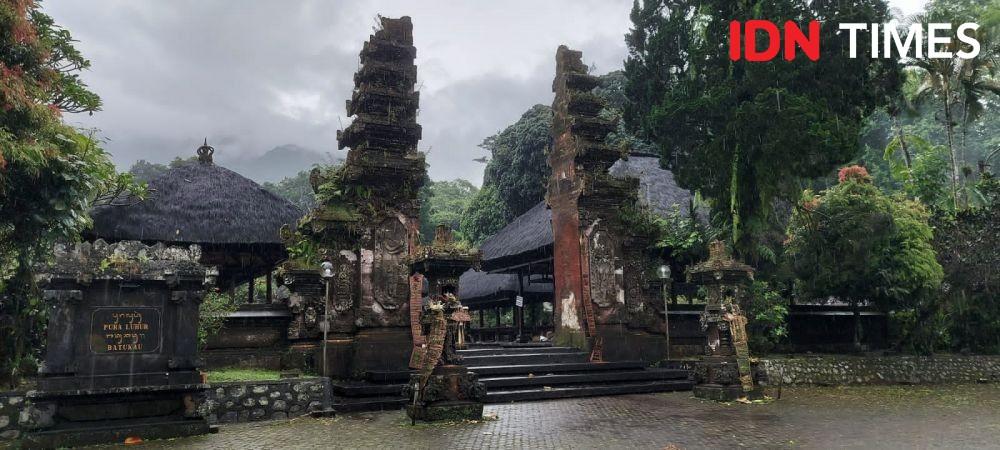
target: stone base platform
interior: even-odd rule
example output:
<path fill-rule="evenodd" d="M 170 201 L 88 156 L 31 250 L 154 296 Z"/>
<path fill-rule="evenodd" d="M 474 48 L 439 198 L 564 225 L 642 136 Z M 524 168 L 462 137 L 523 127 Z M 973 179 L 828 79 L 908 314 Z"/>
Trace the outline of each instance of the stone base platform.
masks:
<path fill-rule="evenodd" d="M 116 421 L 110 425 L 90 424 L 86 426 L 76 426 L 48 429 L 44 431 L 25 433 L 21 443 L 27 448 L 60 448 L 115 443 L 124 443 L 127 438 L 138 438 L 144 441 L 160 439 L 165 439 L 200 435 L 212 432 L 217 432 L 217 428 L 209 425 L 206 421 L 198 419 L 165 420 L 161 418 L 149 418 L 127 421 Z"/>
<path fill-rule="evenodd" d="M 483 405 L 486 395 L 486 386 L 478 380 L 478 376 L 461 365 L 440 365 L 434 369 L 421 393 L 422 398 L 415 404 L 411 401 L 407 406 L 407 413 L 412 420 L 432 421 L 443 420 L 477 420 L 482 418 Z M 409 382 L 404 388 L 402 394 L 406 399 L 413 399 L 414 394 L 413 387 L 419 385 L 421 379 L 419 374 L 412 374 Z"/>
<path fill-rule="evenodd" d="M 694 385 L 693 389 L 694 397 L 724 402 L 729 401 L 733 401 L 745 396 L 741 385 L 727 385 L 727 386 L 715 384 Z"/>
<path fill-rule="evenodd" d="M 484 404 L 479 402 L 458 401 L 456 402 L 440 402 L 429 405 L 407 405 L 406 409 L 408 416 L 415 420 L 430 421 L 437 421 L 450 420 L 454 421 L 463 420 L 482 420 Z"/>

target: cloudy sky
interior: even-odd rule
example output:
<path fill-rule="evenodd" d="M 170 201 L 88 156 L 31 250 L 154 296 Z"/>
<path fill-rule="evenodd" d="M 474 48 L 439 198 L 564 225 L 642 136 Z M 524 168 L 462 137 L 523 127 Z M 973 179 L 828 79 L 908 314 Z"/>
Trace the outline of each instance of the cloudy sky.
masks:
<path fill-rule="evenodd" d="M 425 132 L 419 148 L 428 153 L 430 176 L 436 180 L 464 178 L 481 183 L 483 165 L 471 160 L 487 154 L 476 145 L 517 119 L 521 113 L 536 103 L 550 103 L 555 50 L 561 43 L 583 51 L 585 61 L 602 73 L 620 68 L 626 53 L 623 38 L 629 27 L 630 0 L 547 0 L 464 1 L 206 0 L 44 0 L 42 8 L 79 40 L 78 47 L 94 64 L 83 78 L 104 100 L 104 109 L 92 116 L 72 115 L 67 119 L 80 126 L 99 129 L 116 161 L 123 169 L 139 159 L 165 163 L 176 156 L 190 156 L 205 136 L 216 148 L 217 159 L 232 160 L 260 154 L 279 145 L 294 144 L 320 152 L 336 152 L 336 130 L 350 122 L 343 108 L 352 88 L 352 74 L 358 69 L 358 51 L 377 23 L 377 14 L 393 17 L 408 15 L 413 18 L 421 101 L 419 120 Z M 893 0 L 889 3 L 908 12 L 916 12 L 924 0 Z"/>

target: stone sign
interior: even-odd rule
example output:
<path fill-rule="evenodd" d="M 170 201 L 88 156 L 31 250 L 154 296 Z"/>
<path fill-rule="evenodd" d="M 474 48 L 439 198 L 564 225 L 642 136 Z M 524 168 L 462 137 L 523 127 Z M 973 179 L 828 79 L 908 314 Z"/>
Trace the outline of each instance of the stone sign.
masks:
<path fill-rule="evenodd" d="M 160 309 L 151 307 L 133 307 L 129 308 L 113 307 L 103 307 L 94 309 L 92 314 L 91 325 L 90 348 L 93 353 L 155 353 L 161 350 L 161 342 Z"/>
<path fill-rule="evenodd" d="M 46 353 L 39 371 L 38 389 L 28 394 L 38 426 L 24 436 L 28 445 L 48 448 L 122 441 L 125 434 L 150 439 L 205 433 L 210 428 L 193 407 L 203 388 L 197 354 L 198 310 L 206 289 L 214 286 L 217 269 L 200 264 L 201 250 L 198 246 L 172 247 L 161 244 L 150 246 L 134 241 L 111 243 L 98 241 L 54 248 L 54 264 L 39 268 L 39 282 L 49 314 Z"/>

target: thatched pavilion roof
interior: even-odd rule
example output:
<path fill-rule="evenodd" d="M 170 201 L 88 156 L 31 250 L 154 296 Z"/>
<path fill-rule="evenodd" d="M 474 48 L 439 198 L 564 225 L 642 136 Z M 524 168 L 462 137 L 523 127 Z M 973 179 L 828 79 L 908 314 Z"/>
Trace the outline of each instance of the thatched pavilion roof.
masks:
<path fill-rule="evenodd" d="M 479 247 L 483 252 L 483 269 L 493 272 L 516 265 L 543 260 L 551 256 L 554 239 L 551 224 L 551 212 L 543 200 L 483 242 Z M 639 179 L 640 203 L 649 207 L 655 213 L 665 215 L 678 208 L 681 213 L 687 214 L 692 197 L 691 193 L 677 185 L 671 172 L 660 167 L 658 157 L 644 154 L 633 154 L 626 160 L 618 160 L 608 171 L 614 177 L 633 177 Z"/>
<path fill-rule="evenodd" d="M 253 181 L 209 161 L 197 161 L 173 168 L 148 183 L 149 197 L 129 206 L 104 206 L 96 208 L 91 212 L 94 224 L 88 235 L 107 240 L 131 240 L 210 244 L 280 244 L 279 229 L 285 224 L 294 225 L 302 215 L 302 211 L 290 202 L 268 191 Z"/>
<path fill-rule="evenodd" d="M 464 305 L 479 309 L 487 305 L 507 303 L 519 293 L 517 274 L 504 273 L 500 274 L 493 274 L 470 269 L 461 275 L 459 283 L 459 297 Z M 542 301 L 551 301 L 553 288 L 551 281 L 547 282 L 538 275 L 525 275 L 523 281 L 524 294 L 527 302 Z"/>
<path fill-rule="evenodd" d="M 214 149 L 206 144 L 198 150 L 198 160 L 172 168 L 148 182 L 148 197 L 134 203 L 126 198 L 126 206 L 103 206 L 92 209 L 93 226 L 83 234 L 86 238 L 110 241 L 136 240 L 149 243 L 153 242 L 199 244 L 202 248 L 201 263 L 219 267 L 219 285 L 225 287 L 231 287 L 271 271 L 276 264 L 288 257 L 278 232 L 284 224 L 295 225 L 304 213 L 292 203 L 268 191 L 253 181 L 225 168 L 215 165 L 212 160 Z"/>

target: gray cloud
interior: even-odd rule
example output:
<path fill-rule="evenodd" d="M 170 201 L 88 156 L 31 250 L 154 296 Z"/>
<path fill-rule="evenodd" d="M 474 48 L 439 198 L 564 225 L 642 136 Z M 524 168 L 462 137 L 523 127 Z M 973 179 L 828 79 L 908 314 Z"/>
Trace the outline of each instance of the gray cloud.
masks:
<path fill-rule="evenodd" d="M 205 135 L 217 147 L 217 158 L 223 162 L 260 154 L 278 145 L 293 144 L 318 151 L 334 152 L 336 130 L 351 121 L 344 113 L 344 100 L 349 98 L 359 49 L 372 31 L 378 13 L 391 17 L 409 14 L 414 20 L 421 94 L 420 122 L 424 129 L 423 150 L 429 150 L 430 173 L 433 179 L 466 178 L 479 184 L 483 166 L 470 160 L 485 154 L 476 145 L 518 118 L 523 111 L 537 103 L 550 103 L 555 50 L 560 43 L 584 51 L 584 58 L 601 73 L 620 68 L 626 54 L 623 39 L 629 24 L 630 0 L 586 0 L 438 1 L 386 0 L 348 1 L 98 0 L 94 1 L 44 0 L 43 9 L 74 34 L 79 47 L 94 65 L 83 77 L 104 100 L 104 110 L 91 116 L 69 116 L 69 121 L 84 127 L 100 129 L 117 163 L 124 168 L 139 158 L 160 162 L 192 154 Z"/>
<path fill-rule="evenodd" d="M 562 43 L 583 49 L 589 61 L 593 51 L 599 68 L 610 70 L 618 67 L 625 54 L 621 36 L 626 32 L 630 1 L 491 2 L 325 1 L 201 1 L 101 0 L 97 2 L 46 0 L 42 8 L 75 35 L 79 47 L 94 65 L 83 78 L 104 100 L 104 110 L 91 116 L 73 115 L 67 119 L 81 127 L 98 128 L 117 164 L 124 168 L 139 158 L 163 163 L 177 156 L 189 156 L 205 136 L 217 147 L 217 157 L 224 162 L 260 154 L 278 145 L 293 144 L 323 152 L 336 151 L 335 131 L 350 122 L 343 109 L 352 88 L 352 75 L 358 66 L 357 53 L 376 23 L 377 14 L 413 16 L 422 96 L 419 120 L 425 131 L 420 148 L 428 151 L 432 179 L 467 178 L 479 184 L 483 166 L 470 160 L 484 154 L 476 145 L 518 118 L 531 104 L 551 102 L 550 86 L 555 48 Z"/>

